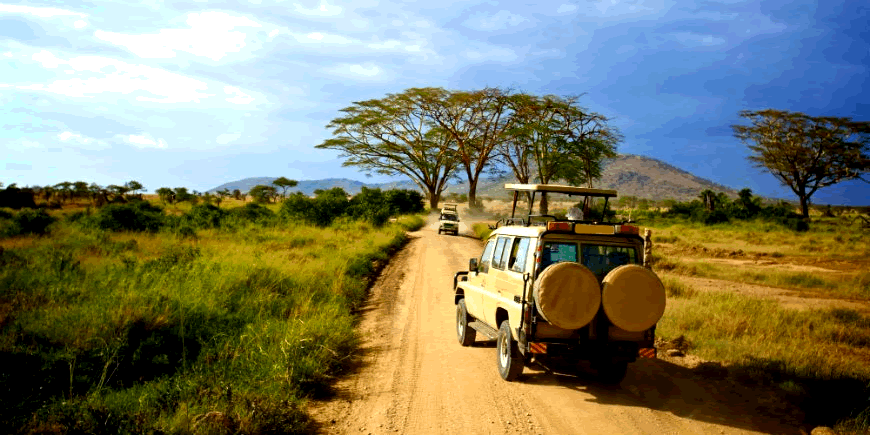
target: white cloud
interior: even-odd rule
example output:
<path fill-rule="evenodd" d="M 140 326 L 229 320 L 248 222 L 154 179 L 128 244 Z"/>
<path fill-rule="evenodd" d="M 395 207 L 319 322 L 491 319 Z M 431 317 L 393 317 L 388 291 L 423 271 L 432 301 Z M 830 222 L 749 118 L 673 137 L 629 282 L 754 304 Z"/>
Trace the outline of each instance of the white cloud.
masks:
<path fill-rule="evenodd" d="M 88 24 L 86 21 L 82 20 L 76 20 L 74 23 L 74 27 L 77 28 L 83 28 L 87 26 Z"/>
<path fill-rule="evenodd" d="M 321 1 L 317 7 L 313 8 L 306 8 L 305 6 L 298 4 L 294 4 L 295 10 L 299 13 L 304 15 L 325 16 L 332 16 L 340 14 L 342 10 L 342 8 L 338 6 L 328 4 L 326 1 Z"/>
<path fill-rule="evenodd" d="M 516 26 L 528 20 L 522 16 L 514 14 L 506 10 L 502 10 L 492 15 L 485 15 L 466 21 L 466 26 L 480 30 L 496 30 Z"/>
<path fill-rule="evenodd" d="M 135 94 L 136 100 L 165 103 L 199 102 L 203 99 L 214 96 L 203 92 L 209 87 L 204 82 L 164 70 L 143 65 L 136 65 L 113 59 L 97 56 L 83 56 L 73 57 L 68 60 L 62 60 L 46 50 L 33 54 L 32 58 L 47 68 L 54 69 L 62 65 L 71 68 L 79 77 L 42 83 L 16 86 L 20 89 L 39 90 L 74 97 L 86 97 L 91 98 L 96 95 L 111 93 L 117 93 L 126 95 Z"/>
<path fill-rule="evenodd" d="M 236 140 L 240 138 L 242 134 L 238 133 L 229 133 L 227 134 L 222 134 L 217 137 L 215 141 L 217 143 L 222 145 L 227 144 Z"/>
<path fill-rule="evenodd" d="M 386 79 L 386 74 L 381 68 L 373 64 L 340 64 L 324 70 L 329 74 L 354 80 L 370 81 L 372 80 L 381 81 Z"/>
<path fill-rule="evenodd" d="M 44 18 L 48 18 L 58 16 L 70 16 L 87 17 L 87 14 L 62 9 L 47 7 L 38 7 L 14 5 L 0 4 L 0 13 L 9 13 L 28 14 L 38 16 Z"/>
<path fill-rule="evenodd" d="M 142 148 L 157 148 L 164 149 L 168 147 L 167 143 L 162 139 L 155 139 L 150 136 L 146 134 L 140 135 L 134 135 L 122 135 L 121 139 L 137 147 Z"/>
<path fill-rule="evenodd" d="M 226 101 L 236 104 L 248 104 L 254 101 L 254 98 L 235 87 L 231 86 L 224 86 L 224 92 L 231 95 L 231 97 L 226 99 Z"/>
<path fill-rule="evenodd" d="M 100 149 L 108 147 L 108 145 L 105 141 L 99 140 L 68 131 L 64 131 L 56 136 L 62 141 L 82 148 L 95 149 Z"/>
<path fill-rule="evenodd" d="M 217 61 L 231 53 L 240 52 L 245 46 L 246 33 L 232 30 L 238 27 L 249 27 L 260 28 L 261 24 L 245 17 L 231 15 L 223 12 L 211 11 L 207 12 L 188 14 L 187 23 L 190 29 L 162 29 L 156 34 L 144 34 L 136 35 L 107 32 L 99 30 L 94 33 L 96 37 L 124 47 L 143 58 L 172 58 L 176 56 L 176 52 L 181 51 L 208 58 Z"/>

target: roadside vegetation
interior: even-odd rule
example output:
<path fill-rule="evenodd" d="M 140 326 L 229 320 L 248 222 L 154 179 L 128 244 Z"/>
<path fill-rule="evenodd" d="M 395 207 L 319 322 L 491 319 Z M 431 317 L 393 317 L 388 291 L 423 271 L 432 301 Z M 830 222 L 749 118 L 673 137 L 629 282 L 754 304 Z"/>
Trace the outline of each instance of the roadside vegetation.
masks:
<path fill-rule="evenodd" d="M 96 208 L 68 206 L 56 210 L 0 209 L 0 357 L 4 362 L 0 377 L 0 430 L 5 433 L 109 434 L 126 433 L 307 433 L 313 428 L 301 405 L 306 398 L 323 393 L 345 366 L 356 345 L 355 315 L 377 270 L 404 241 L 406 231 L 422 227 L 422 196 L 415 192 L 398 194 L 373 190 L 348 201 L 346 192 L 326 191 L 301 203 L 250 204 L 222 207 L 209 204 L 174 204 L 165 210 L 157 201 L 133 199 Z M 300 212 L 300 208 L 320 210 L 311 216 Z"/>

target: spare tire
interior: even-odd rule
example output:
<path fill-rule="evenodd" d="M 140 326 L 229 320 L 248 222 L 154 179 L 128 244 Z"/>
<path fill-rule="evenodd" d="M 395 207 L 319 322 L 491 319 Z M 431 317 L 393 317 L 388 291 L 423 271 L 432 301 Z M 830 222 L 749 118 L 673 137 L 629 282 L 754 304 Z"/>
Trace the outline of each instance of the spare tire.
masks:
<path fill-rule="evenodd" d="M 664 313 L 666 301 L 665 289 L 659 277 L 653 271 L 638 265 L 630 264 L 617 267 L 608 273 L 603 280 L 602 303 L 605 313 L 612 324 L 626 331 L 637 332 L 645 330 L 655 325 Z"/>
<path fill-rule="evenodd" d="M 533 294 L 538 313 L 549 323 L 562 329 L 577 329 L 586 326 L 595 316 L 601 304 L 601 290 L 596 277 L 589 269 L 579 263 L 567 262 L 561 262 L 549 266 L 540 275 L 534 285 Z"/>

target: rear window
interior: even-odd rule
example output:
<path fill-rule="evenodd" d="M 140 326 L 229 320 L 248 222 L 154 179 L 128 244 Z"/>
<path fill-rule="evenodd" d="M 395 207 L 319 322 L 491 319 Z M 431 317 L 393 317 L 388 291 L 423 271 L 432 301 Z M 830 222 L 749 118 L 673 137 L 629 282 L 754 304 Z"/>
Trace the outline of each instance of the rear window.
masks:
<path fill-rule="evenodd" d="M 579 253 L 579 262 L 588 268 L 601 279 L 612 269 L 625 264 L 638 264 L 638 258 L 636 249 L 632 247 L 581 243 Z M 541 256 L 541 270 L 552 264 L 565 261 L 578 262 L 578 243 L 550 241 L 543 244 Z"/>

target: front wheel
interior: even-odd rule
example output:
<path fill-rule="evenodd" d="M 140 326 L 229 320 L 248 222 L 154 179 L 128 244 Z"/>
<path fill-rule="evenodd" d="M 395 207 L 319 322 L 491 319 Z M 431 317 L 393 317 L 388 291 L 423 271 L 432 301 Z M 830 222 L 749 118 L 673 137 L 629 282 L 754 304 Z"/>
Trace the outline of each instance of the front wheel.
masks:
<path fill-rule="evenodd" d="M 474 343 L 476 336 L 476 330 L 467 326 L 472 317 L 468 313 L 464 299 L 460 299 L 457 305 L 456 312 L 456 320 L 457 336 L 459 341 L 462 346 L 469 346 Z"/>
<path fill-rule="evenodd" d="M 510 329 L 509 322 L 505 319 L 501 324 L 498 332 L 497 343 L 497 357 L 499 373 L 504 380 L 509 381 L 515 380 L 523 371 L 523 357 L 518 348 L 517 343 L 513 340 Z"/>

